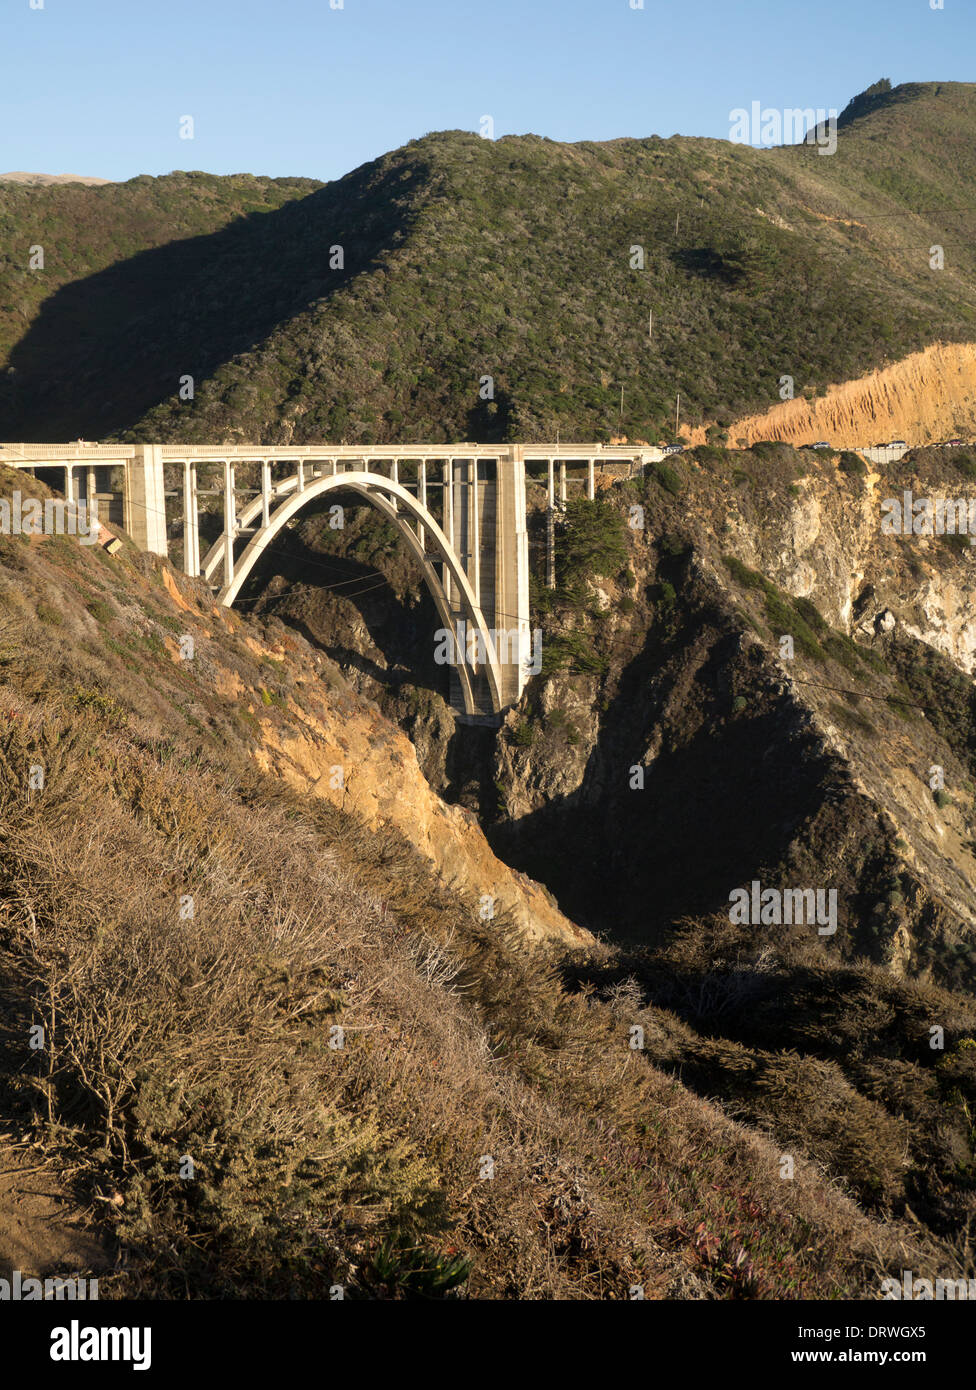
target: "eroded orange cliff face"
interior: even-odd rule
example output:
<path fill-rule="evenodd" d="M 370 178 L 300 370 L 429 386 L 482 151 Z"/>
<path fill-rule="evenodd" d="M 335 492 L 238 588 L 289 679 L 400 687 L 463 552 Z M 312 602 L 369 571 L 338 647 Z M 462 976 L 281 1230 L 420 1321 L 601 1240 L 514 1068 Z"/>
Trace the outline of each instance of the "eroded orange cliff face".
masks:
<path fill-rule="evenodd" d="M 800 446 L 824 439 L 836 447 L 854 449 L 898 438 L 912 445 L 935 443 L 957 435 L 968 439 L 976 435 L 976 343 L 937 344 L 866 376 L 829 387 L 825 396 L 810 401 L 800 397 L 772 406 L 769 411 L 735 420 L 728 430 L 730 446 L 744 441 L 744 447 L 760 440 L 779 440 Z M 692 444 L 705 443 L 705 427 L 684 431 Z"/>

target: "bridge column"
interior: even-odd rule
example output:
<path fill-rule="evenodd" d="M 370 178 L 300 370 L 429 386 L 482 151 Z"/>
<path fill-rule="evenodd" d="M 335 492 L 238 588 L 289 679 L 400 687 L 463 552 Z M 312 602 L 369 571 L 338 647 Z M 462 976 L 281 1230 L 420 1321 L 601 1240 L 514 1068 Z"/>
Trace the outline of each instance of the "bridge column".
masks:
<path fill-rule="evenodd" d="M 262 458 L 261 466 L 262 514 L 262 527 L 266 528 L 269 524 L 270 518 L 271 485 L 271 460 Z"/>
<path fill-rule="evenodd" d="M 140 550 L 166 557 L 167 551 L 166 518 L 164 474 L 161 445 L 136 445 L 133 459 L 126 463 L 123 506 L 124 526 Z"/>
<path fill-rule="evenodd" d="M 560 460 L 559 468 L 560 490 L 560 502 L 562 507 L 565 508 L 567 500 L 567 468 L 565 460 Z"/>
<path fill-rule="evenodd" d="M 528 664 L 535 655 L 531 626 L 529 546 L 524 452 L 521 447 L 513 447 L 515 524 L 514 531 L 516 550 L 517 580 L 517 601 L 516 610 L 521 637 L 517 678 L 516 698 L 519 698 L 529 678 Z"/>
<path fill-rule="evenodd" d="M 443 466 L 443 530 L 450 544 L 457 549 L 454 522 L 454 496 L 453 459 L 448 459 Z M 452 580 L 450 573 L 444 566 L 443 587 L 449 605 L 451 601 Z"/>
<path fill-rule="evenodd" d="M 95 466 L 89 465 L 86 471 L 86 502 L 89 521 L 89 526 L 94 515 L 93 507 L 95 502 L 96 482 Z"/>
<path fill-rule="evenodd" d="M 235 467 L 229 460 L 224 460 L 224 586 L 229 586 L 234 580 L 234 543 L 236 531 Z"/>
<path fill-rule="evenodd" d="M 184 463 L 183 492 L 183 527 L 184 571 L 188 576 L 197 577 L 200 571 L 199 535 L 199 522 L 197 502 L 197 490 L 196 465 L 187 459 Z"/>
<path fill-rule="evenodd" d="M 532 655 L 531 644 L 529 597 L 529 566 L 524 455 L 521 446 L 511 446 L 507 458 L 501 453 L 496 464 L 494 585 L 493 596 L 495 633 L 501 676 L 501 693 L 503 705 L 515 703 L 521 694 L 528 676 L 526 668 Z"/>
<path fill-rule="evenodd" d="M 304 492 L 305 488 L 305 484 L 304 461 L 299 460 L 297 464 L 297 472 L 298 482 L 297 489 L 299 493 Z"/>
<path fill-rule="evenodd" d="M 587 496 L 590 501 L 595 500 L 595 473 L 594 475 L 595 462 L 593 458 L 588 459 Z"/>
<path fill-rule="evenodd" d="M 427 502 L 426 467 L 426 460 L 418 460 L 418 500 L 421 506 L 426 508 Z M 426 551 L 426 538 L 424 524 L 418 521 L 417 534 L 421 545 Z"/>
<path fill-rule="evenodd" d="M 554 462 L 551 458 L 547 461 L 548 469 L 548 506 L 550 510 L 554 508 L 555 504 Z"/>
<path fill-rule="evenodd" d="M 476 604 L 481 605 L 480 538 L 478 464 L 477 458 L 473 458 L 470 463 L 469 503 L 468 512 L 468 536 L 470 556 L 468 573 L 471 580 Z"/>
<path fill-rule="evenodd" d="M 398 460 L 395 458 L 391 460 L 390 478 L 392 482 L 399 483 Z M 391 496 L 388 500 L 394 511 L 398 511 L 398 502 L 396 498 Z"/>

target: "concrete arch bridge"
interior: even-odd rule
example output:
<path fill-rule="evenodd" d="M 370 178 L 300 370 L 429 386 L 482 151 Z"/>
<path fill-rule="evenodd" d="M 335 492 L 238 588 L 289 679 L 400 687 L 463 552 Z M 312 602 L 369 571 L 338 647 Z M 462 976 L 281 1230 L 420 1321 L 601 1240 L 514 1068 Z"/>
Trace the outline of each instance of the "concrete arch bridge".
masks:
<path fill-rule="evenodd" d="M 102 518 L 119 521 L 142 549 L 165 557 L 168 551 L 168 515 L 182 514 L 184 572 L 209 581 L 222 605 L 231 606 L 257 562 L 302 508 L 339 490 L 353 490 L 392 523 L 418 563 L 435 604 L 442 629 L 459 636 L 447 648 L 453 671 L 451 702 L 468 717 L 496 716 L 518 700 L 529 674 L 532 650 L 529 616 L 529 571 L 526 505 L 526 464 L 545 467 L 550 518 L 567 501 L 567 464 L 583 466 L 585 494 L 594 497 L 596 472 L 627 475 L 661 455 L 661 450 L 590 444 L 539 445 L 237 446 L 87 444 L 78 440 L 75 444 L 0 445 L 0 462 L 47 477 L 50 470 L 61 470 L 66 500 L 98 504 Z M 201 556 L 200 498 L 222 496 L 223 530 Z M 176 467 L 183 485 L 167 492 L 166 473 Z M 258 487 L 239 487 L 236 473 L 245 467 Z M 216 487 L 199 486 L 215 472 L 219 481 Z M 553 582 L 552 540 L 547 581 Z M 110 485 L 121 469 L 121 488 Z"/>

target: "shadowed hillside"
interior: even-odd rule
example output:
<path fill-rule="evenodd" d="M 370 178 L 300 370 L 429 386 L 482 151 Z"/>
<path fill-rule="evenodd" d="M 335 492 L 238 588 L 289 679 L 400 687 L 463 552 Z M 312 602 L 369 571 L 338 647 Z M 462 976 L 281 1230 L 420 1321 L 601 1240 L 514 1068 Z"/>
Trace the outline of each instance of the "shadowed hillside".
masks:
<path fill-rule="evenodd" d="M 0 435 L 33 438 L 122 433 L 131 438 L 404 440 L 572 438 L 667 437 L 680 391 L 683 424 L 722 429 L 777 402 L 781 375 L 793 376 L 797 395 L 810 395 L 940 340 L 970 341 L 976 324 L 976 265 L 971 234 L 976 196 L 976 88 L 965 84 L 913 84 L 854 103 L 830 158 L 803 144 L 764 151 L 721 141 L 676 137 L 564 145 L 529 135 L 490 142 L 460 131 L 428 135 L 313 192 L 308 184 L 182 175 L 97 189 L 0 187 L 7 245 L 23 247 L 3 270 L 9 362 Z M 28 245 L 53 241 L 44 276 L 24 270 Z M 94 218 L 113 251 L 99 263 L 82 230 Z M 178 400 L 180 377 L 194 376 L 195 400 Z M 944 247 L 944 270 L 929 267 L 931 246 Z M 158 204 L 165 214 L 150 234 L 144 220 Z M 334 245 L 343 247 L 344 270 L 329 269 Z M 494 400 L 478 394 L 484 376 L 493 377 Z"/>

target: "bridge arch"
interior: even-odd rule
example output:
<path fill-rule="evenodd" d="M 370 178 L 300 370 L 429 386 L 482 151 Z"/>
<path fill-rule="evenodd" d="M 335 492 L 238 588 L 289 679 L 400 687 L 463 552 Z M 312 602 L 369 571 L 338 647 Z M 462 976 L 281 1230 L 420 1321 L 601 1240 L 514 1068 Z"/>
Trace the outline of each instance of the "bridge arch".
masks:
<path fill-rule="evenodd" d="M 234 566 L 233 579 L 219 590 L 218 603 L 230 607 L 263 552 L 285 526 L 305 505 L 333 490 L 351 490 L 362 496 L 393 524 L 419 563 L 444 628 L 455 633 L 454 615 L 443 585 L 415 531 L 408 525 L 408 516 L 420 524 L 429 535 L 450 574 L 463 616 L 480 637 L 481 650 L 487 655 L 484 665 L 495 713 L 503 708 L 502 678 L 492 632 L 488 628 L 470 580 L 451 543 L 430 511 L 399 483 L 381 474 L 360 470 L 311 479 L 299 490 L 298 476 L 278 485 L 277 495 L 288 494 L 269 515 L 268 524 L 257 529 Z M 454 663 L 459 675 L 466 713 L 477 713 L 471 675 L 465 650 L 457 650 L 458 660 Z M 221 537 L 209 551 L 203 566 L 204 576 L 211 578 L 224 558 L 227 537 Z M 238 524 L 246 527 L 262 513 L 261 497 L 246 506 Z M 456 649 L 468 646 L 455 642 Z"/>

